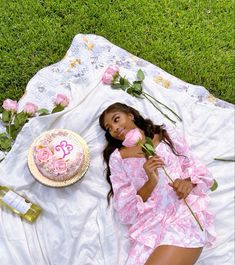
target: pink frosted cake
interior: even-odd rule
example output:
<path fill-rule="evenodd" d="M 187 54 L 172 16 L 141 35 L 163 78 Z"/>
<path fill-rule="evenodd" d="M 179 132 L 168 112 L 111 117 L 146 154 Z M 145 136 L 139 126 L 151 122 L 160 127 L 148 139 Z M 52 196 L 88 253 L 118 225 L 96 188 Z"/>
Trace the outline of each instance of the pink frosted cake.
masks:
<path fill-rule="evenodd" d="M 64 181 L 68 180 L 72 178 L 80 172 L 83 166 L 84 158 L 84 147 L 81 143 L 77 138 L 76 134 L 66 130 L 52 130 L 42 134 L 37 140 L 32 148 L 33 154 L 32 154 L 34 162 L 39 172 L 45 177 L 51 180 L 56 181 Z"/>

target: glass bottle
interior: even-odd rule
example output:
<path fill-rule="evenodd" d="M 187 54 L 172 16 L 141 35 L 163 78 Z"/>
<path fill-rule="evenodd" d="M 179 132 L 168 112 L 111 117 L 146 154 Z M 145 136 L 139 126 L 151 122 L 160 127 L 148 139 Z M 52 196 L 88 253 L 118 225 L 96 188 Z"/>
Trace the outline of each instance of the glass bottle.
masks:
<path fill-rule="evenodd" d="M 34 222 L 35 221 L 42 210 L 40 206 L 33 203 L 28 200 L 11 189 L 5 186 L 0 186 L 0 203 L 12 210 L 16 214 L 30 222 Z"/>

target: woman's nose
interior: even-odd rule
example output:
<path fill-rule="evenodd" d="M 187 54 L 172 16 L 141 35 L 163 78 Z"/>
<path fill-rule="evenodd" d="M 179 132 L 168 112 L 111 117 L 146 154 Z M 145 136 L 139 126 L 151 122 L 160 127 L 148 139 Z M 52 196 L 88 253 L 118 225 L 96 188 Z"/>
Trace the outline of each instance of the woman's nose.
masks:
<path fill-rule="evenodd" d="M 111 128 L 111 130 L 113 133 L 117 133 L 119 129 L 119 126 L 115 124 L 115 126 L 114 124 Z"/>

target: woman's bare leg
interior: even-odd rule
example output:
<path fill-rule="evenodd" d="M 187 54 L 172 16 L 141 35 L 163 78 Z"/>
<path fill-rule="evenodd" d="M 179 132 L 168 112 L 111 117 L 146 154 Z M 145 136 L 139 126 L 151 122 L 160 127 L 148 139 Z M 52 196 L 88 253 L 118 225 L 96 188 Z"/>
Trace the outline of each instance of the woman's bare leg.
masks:
<path fill-rule="evenodd" d="M 202 250 L 202 248 L 185 248 L 174 246 L 163 245 L 156 248 L 150 256 L 145 264 L 146 265 L 194 265 L 200 255 Z"/>

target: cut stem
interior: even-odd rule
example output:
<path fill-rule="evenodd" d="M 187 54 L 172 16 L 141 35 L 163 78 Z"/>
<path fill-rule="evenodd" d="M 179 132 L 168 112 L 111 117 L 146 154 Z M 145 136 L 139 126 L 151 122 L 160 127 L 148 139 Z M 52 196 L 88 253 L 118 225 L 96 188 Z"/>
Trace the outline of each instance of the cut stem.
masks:
<path fill-rule="evenodd" d="M 234 162 L 235 162 L 235 158 L 231 157 L 226 157 L 228 158 L 225 157 L 223 158 L 214 158 L 214 160 L 221 161 Z"/>

